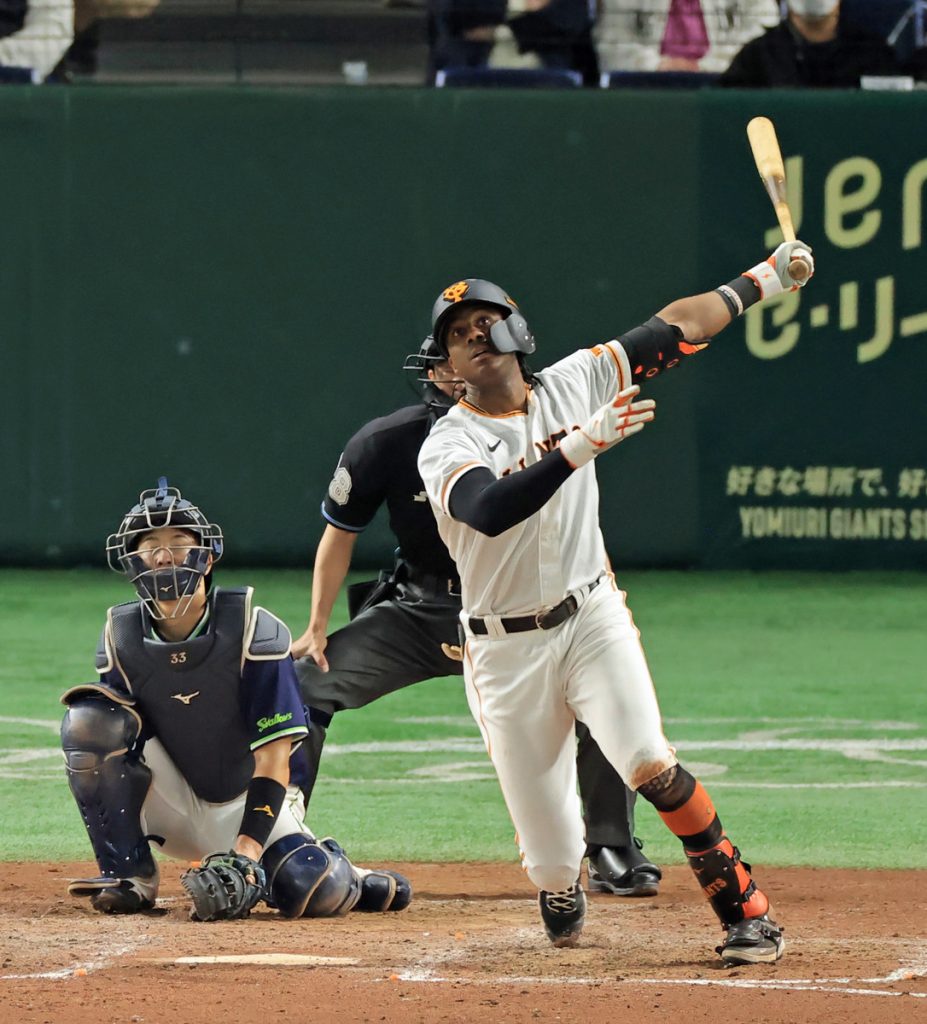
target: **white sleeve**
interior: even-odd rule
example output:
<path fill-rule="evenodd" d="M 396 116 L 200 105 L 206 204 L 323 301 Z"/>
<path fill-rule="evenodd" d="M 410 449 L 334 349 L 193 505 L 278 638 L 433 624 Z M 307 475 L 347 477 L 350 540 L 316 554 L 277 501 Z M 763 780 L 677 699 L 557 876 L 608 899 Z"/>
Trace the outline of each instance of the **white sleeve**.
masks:
<path fill-rule="evenodd" d="M 542 371 L 541 379 L 556 376 L 570 392 L 576 394 L 589 393 L 589 415 L 632 383 L 632 372 L 625 349 L 616 339 L 605 344 L 577 351 Z"/>
<path fill-rule="evenodd" d="M 464 430 L 455 428 L 446 417 L 435 425 L 419 451 L 418 468 L 433 509 L 449 516 L 449 499 L 454 485 L 468 471 L 478 466 L 489 468 L 481 455 L 476 441 L 468 437 Z"/>
<path fill-rule="evenodd" d="M 23 26 L 19 31 L 0 39 L 0 66 L 31 69 L 36 81 L 44 81 L 59 62 L 73 41 L 73 0 L 29 0 Z"/>

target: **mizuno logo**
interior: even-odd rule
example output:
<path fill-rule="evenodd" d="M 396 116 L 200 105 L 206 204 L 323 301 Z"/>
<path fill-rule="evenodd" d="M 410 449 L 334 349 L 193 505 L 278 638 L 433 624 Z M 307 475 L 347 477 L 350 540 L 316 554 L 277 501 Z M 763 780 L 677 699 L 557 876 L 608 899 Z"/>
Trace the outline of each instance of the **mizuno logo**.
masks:
<path fill-rule="evenodd" d="M 175 699 L 188 706 L 192 700 L 200 694 L 200 691 L 196 691 L 187 695 L 179 693 L 172 695 L 172 699 Z"/>
<path fill-rule="evenodd" d="M 257 807 L 253 807 L 251 811 L 265 813 L 269 817 L 274 818 L 275 816 L 270 806 L 268 805 Z"/>
<path fill-rule="evenodd" d="M 501 439 L 498 439 L 495 444 L 487 446 L 490 452 L 494 452 L 498 448 L 501 443 Z"/>
<path fill-rule="evenodd" d="M 423 490 L 417 494 L 413 495 L 413 502 L 427 502 L 427 493 Z"/>

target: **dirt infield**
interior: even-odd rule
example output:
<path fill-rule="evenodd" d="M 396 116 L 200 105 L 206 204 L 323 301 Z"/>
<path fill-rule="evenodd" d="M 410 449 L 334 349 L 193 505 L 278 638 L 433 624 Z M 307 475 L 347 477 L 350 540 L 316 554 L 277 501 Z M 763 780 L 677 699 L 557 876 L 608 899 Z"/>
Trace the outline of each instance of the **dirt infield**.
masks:
<path fill-rule="evenodd" d="M 925 873 L 763 868 L 757 871 L 786 927 L 787 953 L 779 964 L 726 970 L 712 951 L 721 934 L 686 867 L 669 868 L 659 898 L 638 900 L 593 895 L 580 948 L 556 951 L 542 934 L 530 885 L 515 865 L 395 864 L 413 880 L 416 899 L 403 914 L 354 914 L 342 919 L 288 921 L 265 909 L 246 921 L 210 924 L 192 922 L 178 881 L 180 866 L 166 865 L 158 909 L 146 915 L 106 918 L 66 894 L 67 879 L 93 873 L 90 864 L 5 864 L 0 887 L 0 1023 L 30 1024 L 266 1024 L 310 1021 L 468 1024 L 485 1021 L 590 1024 L 722 1021 L 797 1024 L 832 1020 L 850 1024 L 927 1021 L 927 940 L 920 901 Z M 303 960 L 293 964 L 252 962 L 269 954 Z M 244 958 L 241 963 L 182 961 L 204 957 Z"/>

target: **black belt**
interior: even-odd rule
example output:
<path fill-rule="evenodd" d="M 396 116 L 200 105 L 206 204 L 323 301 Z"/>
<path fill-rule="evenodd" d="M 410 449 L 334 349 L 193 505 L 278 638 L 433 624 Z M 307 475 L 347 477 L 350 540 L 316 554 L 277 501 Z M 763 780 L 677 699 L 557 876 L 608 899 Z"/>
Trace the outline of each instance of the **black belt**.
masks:
<path fill-rule="evenodd" d="M 544 611 L 531 615 L 516 617 L 506 617 L 499 620 L 501 628 L 507 633 L 516 633 L 539 629 L 546 630 L 558 626 L 567 620 L 578 610 L 579 602 L 576 596 L 570 595 L 558 604 Z M 489 635 L 489 630 L 484 619 L 471 617 L 467 620 L 470 631 L 476 635 Z M 596 588 L 603 578 L 601 576 L 581 589 L 580 593 L 587 594 Z"/>

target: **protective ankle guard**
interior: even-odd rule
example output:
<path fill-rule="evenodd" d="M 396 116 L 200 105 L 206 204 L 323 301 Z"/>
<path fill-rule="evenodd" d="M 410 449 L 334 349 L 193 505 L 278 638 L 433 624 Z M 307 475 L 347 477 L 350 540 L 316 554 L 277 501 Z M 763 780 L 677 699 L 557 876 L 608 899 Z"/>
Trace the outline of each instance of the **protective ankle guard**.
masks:
<path fill-rule="evenodd" d="M 689 864 L 695 874 L 702 889 L 720 920 L 725 925 L 735 924 L 745 919 L 760 916 L 768 910 L 768 900 L 756 886 L 749 873 L 751 869 L 750 865 L 742 861 L 739 850 L 725 838 L 716 847 L 695 856 L 687 851 Z"/>

